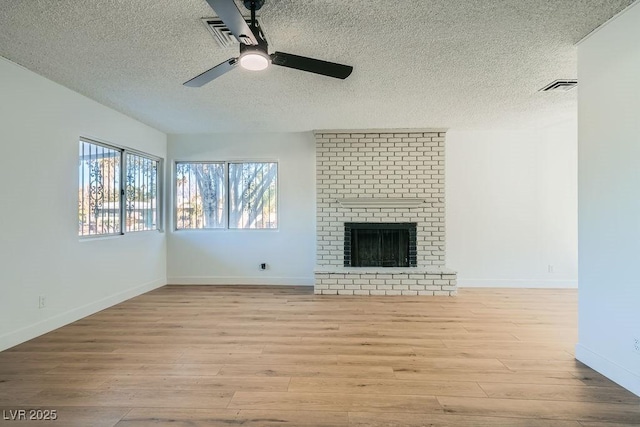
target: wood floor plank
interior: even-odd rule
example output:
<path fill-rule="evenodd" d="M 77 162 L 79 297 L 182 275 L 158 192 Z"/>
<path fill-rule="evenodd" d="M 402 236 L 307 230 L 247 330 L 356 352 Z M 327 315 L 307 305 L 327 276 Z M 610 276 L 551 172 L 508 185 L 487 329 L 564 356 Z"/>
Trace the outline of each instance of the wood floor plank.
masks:
<path fill-rule="evenodd" d="M 442 408 L 434 396 L 396 395 L 371 395 L 335 393 L 260 392 L 236 392 L 227 408 L 254 410 L 311 411 L 340 411 L 403 412 L 436 413 L 442 413 Z"/>
<path fill-rule="evenodd" d="M 64 381 L 61 381 L 60 377 L 53 375 L 31 374 L 20 374 L 0 375 L 0 391 L 10 392 L 23 389 L 40 389 L 50 387 L 88 389 L 94 389 L 100 386 L 111 377 L 104 375 L 98 375 L 94 373 L 90 375 L 75 372 L 64 376 Z"/>
<path fill-rule="evenodd" d="M 548 371 L 552 370 L 576 372 L 577 373 L 586 366 L 574 359 L 572 360 L 560 360 L 538 359 L 500 359 L 501 362 L 507 367 L 512 370 L 524 370 L 533 371 L 537 370 Z"/>
<path fill-rule="evenodd" d="M 0 352 L 0 367 L 6 366 L 17 367 L 34 366 L 40 363 L 49 365 L 49 369 L 63 363 L 88 363 L 137 364 L 172 363 L 177 361 L 180 355 L 173 355 L 165 353 L 160 354 L 148 352 L 119 354 L 110 352 L 100 353 L 70 352 L 58 352 L 50 350 L 46 350 L 41 352 L 8 352 L 10 351 Z"/>
<path fill-rule="evenodd" d="M 113 376 L 102 382 L 98 388 L 104 389 L 127 390 L 131 389 L 170 390 L 180 393 L 187 390 L 214 391 L 218 392 L 253 391 L 287 391 L 290 381 L 289 377 L 269 377 L 263 378 L 259 381 L 249 377 L 211 376 L 169 376 L 130 375 L 126 376 Z"/>
<path fill-rule="evenodd" d="M 486 397 L 486 393 L 474 382 L 416 381 L 412 380 L 339 378 L 293 377 L 290 382 L 288 391 L 295 393 L 310 393 L 314 392 L 323 393 L 375 394 L 407 395 L 418 396 L 427 396 L 446 395 L 455 396 Z"/>
<path fill-rule="evenodd" d="M 34 406 L 96 406 L 94 405 L 117 407 L 153 407 L 158 408 L 174 406 L 180 406 L 186 408 L 226 408 L 233 395 L 232 391 L 223 391 L 182 390 L 178 391 L 163 389 L 128 389 L 71 390 L 48 388 L 31 397 L 25 402 Z"/>
<path fill-rule="evenodd" d="M 432 427 L 581 427 L 579 423 L 575 421 L 541 420 L 536 418 L 513 418 L 466 416 L 447 414 L 388 413 L 357 412 L 349 412 L 349 427 L 423 427 L 427 426 Z"/>
<path fill-rule="evenodd" d="M 209 353 L 209 354 L 185 352 L 179 359 L 179 363 L 201 363 L 224 364 L 241 364 L 264 365 L 301 364 L 334 365 L 338 363 L 338 356 L 330 354 L 328 355 L 309 355 L 305 354 L 299 355 L 275 354 L 261 354 L 257 355 L 251 354 L 219 354 Z"/>
<path fill-rule="evenodd" d="M 399 379 L 426 381 L 430 380 L 449 381 L 469 381 L 489 383 L 526 384 L 571 385 L 577 386 L 584 385 L 583 381 L 570 372 L 556 371 L 545 372 L 541 371 L 522 371 L 474 369 L 454 370 L 432 369 L 414 368 L 400 368 L 394 369 L 395 377 Z"/>
<path fill-rule="evenodd" d="M 480 416 L 492 416 L 516 418 L 534 418 L 554 420 L 591 421 L 606 421 L 616 423 L 638 423 L 640 419 L 640 404 L 620 404 L 593 402 L 559 401 L 520 399 L 469 398 L 443 396 L 438 398 L 446 413 Z"/>
<path fill-rule="evenodd" d="M 578 423 L 581 425 L 579 426 L 584 427 L 638 427 L 640 424 L 640 422 L 628 423 L 622 423 L 596 422 L 587 422 L 583 421 Z"/>
<path fill-rule="evenodd" d="M 275 365 L 249 365 L 238 364 L 234 365 L 224 365 L 217 375 L 223 376 L 249 376 L 270 377 L 274 376 L 285 377 L 311 377 L 332 378 L 337 377 L 356 378 L 384 378 L 395 379 L 396 377 L 392 368 L 388 366 L 353 366 L 331 365 L 301 364 Z M 580 380 L 573 378 L 576 383 L 580 383 Z"/>
<path fill-rule="evenodd" d="M 406 357 L 365 355 L 337 355 L 338 364 L 353 365 L 358 365 L 363 364 L 367 365 L 376 364 L 381 364 L 394 367 L 394 370 L 405 368 L 444 369 L 456 369 L 461 370 L 468 369 L 507 370 L 504 364 L 496 358 L 439 358 L 421 357 L 414 355 Z"/>
<path fill-rule="evenodd" d="M 525 384 L 517 384 L 489 383 L 481 382 L 480 386 L 490 398 L 520 399 L 586 402 L 624 403 L 632 405 L 640 403 L 640 399 L 630 392 L 619 388 L 603 387 L 569 385 Z"/>
<path fill-rule="evenodd" d="M 216 409 L 187 409 L 180 407 L 168 407 L 166 408 L 135 408 L 128 412 L 115 426 L 120 427 L 168 426 L 179 427 L 188 427 L 228 425 L 234 425 L 240 411 L 220 408 Z"/>
<path fill-rule="evenodd" d="M 223 366 L 220 364 L 182 364 L 178 363 L 170 364 L 159 364 L 146 364 L 141 366 L 135 373 L 137 375 L 153 375 L 176 376 L 196 376 L 205 377 L 218 375 Z"/>
<path fill-rule="evenodd" d="M 180 408 L 136 408 L 129 412 L 115 427 L 167 426 L 178 427 L 203 427 L 235 425 L 268 427 L 273 426 L 310 427 L 348 427 L 348 416 L 346 412 L 311 411 L 271 411 L 224 409 L 203 409 L 187 410 Z"/>
<path fill-rule="evenodd" d="M 265 345 L 263 352 L 265 354 L 306 354 L 317 355 L 321 354 L 340 355 L 362 355 L 385 356 L 412 356 L 416 354 L 412 347 L 406 346 L 351 345 L 330 345 L 326 346 L 318 345 L 294 345 Z"/>

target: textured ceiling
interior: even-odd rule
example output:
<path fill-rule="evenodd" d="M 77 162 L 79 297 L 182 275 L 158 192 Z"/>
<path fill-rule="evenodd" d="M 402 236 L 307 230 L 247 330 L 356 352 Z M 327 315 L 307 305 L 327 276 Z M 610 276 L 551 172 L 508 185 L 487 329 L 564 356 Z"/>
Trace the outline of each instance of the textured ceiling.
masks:
<path fill-rule="evenodd" d="M 0 0 L 0 55 L 35 72 L 165 132 L 180 133 L 278 131 L 304 131 L 313 129 L 442 127 L 453 128 L 508 128 L 544 125 L 575 117 L 577 91 L 541 94 L 538 90 L 554 79 L 576 78 L 576 42 L 630 4 L 632 0 L 399 0 L 268 0 L 258 15 L 271 49 L 355 66 L 353 74 L 344 81 L 273 65 L 263 72 L 251 72 L 238 68 L 201 88 L 184 88 L 181 83 L 229 58 L 237 56 L 237 47 L 220 48 L 200 19 L 216 15 L 204 0 Z"/>

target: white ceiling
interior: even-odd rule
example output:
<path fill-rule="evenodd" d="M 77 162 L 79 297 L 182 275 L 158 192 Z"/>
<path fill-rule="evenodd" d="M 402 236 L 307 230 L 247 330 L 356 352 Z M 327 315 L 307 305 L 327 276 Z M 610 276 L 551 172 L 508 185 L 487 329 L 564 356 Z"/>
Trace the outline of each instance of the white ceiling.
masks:
<path fill-rule="evenodd" d="M 576 78 L 576 42 L 634 1 L 627 0 L 268 0 L 258 15 L 271 49 L 351 65 L 355 71 L 345 81 L 277 66 L 256 73 L 238 68 L 201 88 L 182 87 L 183 82 L 225 60 L 238 55 L 237 47 L 220 48 L 200 19 L 216 15 L 204 0 L 0 0 L 0 55 L 61 84 L 165 132 L 190 133 L 262 131 L 304 131 L 313 129 L 442 127 L 449 128 L 512 128 L 545 125 L 575 117 L 577 92 L 541 93 L 537 90 L 555 79 Z"/>

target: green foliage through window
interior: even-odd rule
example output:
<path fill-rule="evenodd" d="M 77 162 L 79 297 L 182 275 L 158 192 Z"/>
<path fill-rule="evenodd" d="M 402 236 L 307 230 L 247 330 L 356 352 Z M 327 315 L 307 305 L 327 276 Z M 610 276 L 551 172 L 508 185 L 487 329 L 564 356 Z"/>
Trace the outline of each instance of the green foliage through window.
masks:
<path fill-rule="evenodd" d="M 213 162 L 178 162 L 176 166 L 176 229 L 232 228 L 239 229 L 273 229 L 278 227 L 277 220 L 277 163 L 255 162 L 229 163 Z"/>

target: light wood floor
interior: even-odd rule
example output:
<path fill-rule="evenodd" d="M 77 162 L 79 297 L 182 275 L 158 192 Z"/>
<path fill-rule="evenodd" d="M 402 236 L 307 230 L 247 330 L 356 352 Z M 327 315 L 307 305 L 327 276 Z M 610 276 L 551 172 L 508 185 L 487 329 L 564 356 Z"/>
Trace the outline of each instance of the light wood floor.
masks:
<path fill-rule="evenodd" d="M 56 409 L 59 420 L 49 423 L 38 420 L 31 425 L 84 426 L 283 426 L 524 426 L 583 427 L 640 425 L 640 399 L 573 359 L 573 347 L 576 341 L 577 291 L 569 290 L 461 289 L 458 297 L 354 297 L 314 296 L 310 288 L 278 287 L 166 286 L 0 353 L 0 409 L 6 411 L 24 408 Z M 0 419 L 0 424 L 22 426 L 28 423 Z"/>

